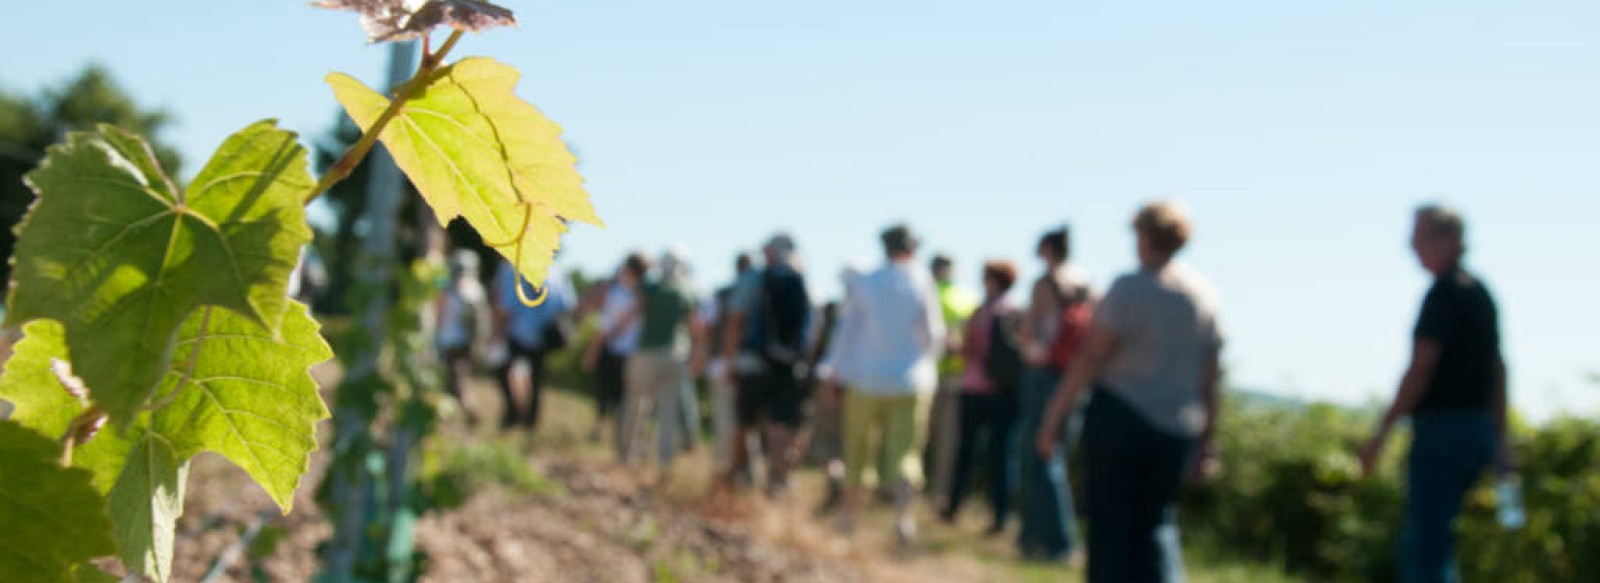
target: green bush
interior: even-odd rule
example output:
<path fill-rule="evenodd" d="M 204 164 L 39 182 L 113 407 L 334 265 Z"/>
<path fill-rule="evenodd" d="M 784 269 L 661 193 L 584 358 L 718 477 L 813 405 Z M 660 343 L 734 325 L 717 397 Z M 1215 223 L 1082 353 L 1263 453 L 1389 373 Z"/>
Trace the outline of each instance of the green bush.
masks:
<path fill-rule="evenodd" d="M 1392 440 L 1381 470 L 1371 479 L 1361 481 L 1354 453 L 1368 436 L 1375 417 L 1322 404 L 1303 408 L 1236 402 L 1228 405 L 1218 439 L 1225 473 L 1185 499 L 1183 514 L 1187 532 L 1206 541 L 1317 580 L 1380 582 L 1394 581 L 1396 543 L 1404 500 L 1402 472 L 1407 439 Z M 1527 525 L 1519 531 L 1506 531 L 1497 524 L 1492 480 L 1485 479 L 1470 496 L 1458 528 L 1460 564 L 1464 580 L 1506 582 L 1600 581 L 1600 423 L 1572 419 L 1514 431 L 1514 447 L 1522 463 Z"/>

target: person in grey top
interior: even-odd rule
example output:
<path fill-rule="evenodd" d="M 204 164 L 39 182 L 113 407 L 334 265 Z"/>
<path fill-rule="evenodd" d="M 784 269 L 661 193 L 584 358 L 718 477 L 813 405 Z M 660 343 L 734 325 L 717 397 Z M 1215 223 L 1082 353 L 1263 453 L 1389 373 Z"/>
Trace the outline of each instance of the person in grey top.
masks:
<path fill-rule="evenodd" d="M 1219 356 L 1222 340 L 1213 291 L 1193 270 L 1172 260 L 1188 240 L 1191 227 L 1183 209 L 1173 202 L 1156 202 L 1143 207 L 1134 220 L 1141 269 L 1118 279 L 1099 304 L 1086 346 L 1078 354 L 1048 410 L 1035 442 L 1040 454 L 1052 454 L 1058 445 L 1062 422 L 1078 398 L 1092 385 L 1095 393 L 1086 413 L 1081 441 L 1088 519 L 1088 583 L 1175 583 L 1183 579 L 1175 511 L 1176 497 L 1185 479 L 1197 480 L 1216 468 L 1212 440 L 1219 404 Z"/>

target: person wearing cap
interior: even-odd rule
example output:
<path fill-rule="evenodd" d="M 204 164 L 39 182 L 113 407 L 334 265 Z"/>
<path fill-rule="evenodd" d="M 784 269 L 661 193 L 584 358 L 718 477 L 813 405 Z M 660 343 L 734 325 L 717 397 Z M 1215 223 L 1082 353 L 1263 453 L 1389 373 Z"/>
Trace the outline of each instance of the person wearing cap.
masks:
<path fill-rule="evenodd" d="M 1429 205 L 1415 211 L 1411 247 L 1422 266 L 1435 278 L 1425 297 L 1414 329 L 1411 359 L 1396 396 L 1374 435 L 1358 455 L 1364 473 L 1371 474 L 1393 426 L 1402 418 L 1411 417 L 1412 437 L 1407 468 L 1406 499 L 1399 549 L 1399 580 L 1403 583 L 1442 583 L 1460 581 L 1455 566 L 1453 525 L 1471 488 L 1494 462 L 1502 473 L 1513 469 L 1505 446 L 1506 412 L 1506 367 L 1501 350 L 1497 304 L 1487 286 L 1463 265 L 1465 224 L 1459 213 L 1445 206 Z"/>
<path fill-rule="evenodd" d="M 829 353 L 822 366 L 830 380 L 823 393 L 830 399 L 844 398 L 845 469 L 848 492 L 837 522 L 841 532 L 850 533 L 865 496 L 865 468 L 869 462 L 880 461 L 879 481 L 892 487 L 896 515 L 895 532 L 902 545 L 910 545 L 917 531 L 912 511 L 915 493 L 923 479 L 919 445 L 927 404 L 938 382 L 936 360 L 944 346 L 946 331 L 936 289 L 929 275 L 913 263 L 919 241 L 904 225 L 888 228 L 880 237 L 888 259 L 883 266 L 853 282 L 840 309 L 839 321 Z"/>
<path fill-rule="evenodd" d="M 757 430 L 764 430 L 770 494 L 778 494 L 786 490 L 788 473 L 798 460 L 794 437 L 803 420 L 802 407 L 804 398 L 799 381 L 803 371 L 806 332 L 812 309 L 803 276 L 797 267 L 794 240 L 786 234 L 777 234 L 764 245 L 765 266 L 742 277 L 730 297 L 726 313 L 723 348 L 724 361 L 732 364 L 724 374 L 739 387 L 736 402 L 738 426 L 733 443 L 732 459 L 722 478 L 724 484 L 734 483 L 735 473 L 748 464 L 747 437 Z"/>
<path fill-rule="evenodd" d="M 966 321 L 978 307 L 980 301 L 971 291 L 955 283 L 953 262 L 949 256 L 940 253 L 930 260 L 930 270 L 939 300 L 944 323 L 948 334 L 942 357 L 939 362 L 939 385 L 933 401 L 926 433 L 927 444 L 924 456 L 928 466 L 929 492 L 942 506 L 947 504 L 954 476 L 960 436 L 959 408 L 962 400 L 960 382 L 962 370 L 961 344 Z"/>
<path fill-rule="evenodd" d="M 688 281 L 688 266 L 680 249 L 669 249 L 657 263 L 657 277 L 642 283 L 638 289 L 638 300 L 628 316 L 639 318 L 640 330 L 636 348 L 627 360 L 625 376 L 626 391 L 622 410 L 619 455 L 623 464 L 631 463 L 642 456 L 641 445 L 646 439 L 646 429 L 650 415 L 654 412 L 657 428 L 658 463 L 661 470 L 666 471 L 679 450 L 677 438 L 684 433 L 683 388 L 688 381 L 691 353 L 697 369 L 703 361 L 703 325 L 695 308 L 695 300 Z"/>
<path fill-rule="evenodd" d="M 1134 220 L 1140 269 L 1117 279 L 1095 309 L 1086 342 L 1073 360 L 1033 439 L 1038 456 L 1058 456 L 1063 426 L 1080 397 L 1092 388 L 1094 394 L 1084 414 L 1081 449 L 1088 525 L 1088 583 L 1165 583 L 1184 580 L 1176 512 L 1177 497 L 1185 481 L 1197 481 L 1216 469 L 1212 440 L 1219 410 L 1219 354 L 1224 339 L 1217 319 L 1215 292 L 1195 271 L 1173 259 L 1190 238 L 1191 226 L 1184 209 L 1174 202 L 1155 202 L 1142 207 Z"/>

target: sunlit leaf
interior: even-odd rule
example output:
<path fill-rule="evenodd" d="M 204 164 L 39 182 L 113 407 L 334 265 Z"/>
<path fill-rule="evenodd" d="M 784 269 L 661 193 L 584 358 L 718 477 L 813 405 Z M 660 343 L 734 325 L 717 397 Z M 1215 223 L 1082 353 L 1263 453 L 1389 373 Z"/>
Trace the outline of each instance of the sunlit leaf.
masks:
<path fill-rule="evenodd" d="M 278 339 L 250 320 L 224 310 L 212 310 L 201 341 L 203 316 L 189 318 L 183 326 L 166 386 L 158 394 L 166 395 L 188 376 L 188 381 L 174 400 L 153 416 L 156 432 L 169 438 L 181 460 L 204 450 L 220 453 L 248 472 L 286 513 L 292 508 L 293 494 L 307 468 L 309 454 L 316 449 L 315 424 L 330 415 L 307 368 L 332 357 L 332 353 L 304 305 L 293 303 L 284 318 Z M 195 357 L 193 370 L 186 368 L 190 357 Z"/>
<path fill-rule="evenodd" d="M 118 556 L 129 569 L 146 575 L 161 583 L 170 579 L 176 521 L 182 515 L 184 486 L 187 478 L 188 464 L 178 460 L 169 441 L 157 433 L 142 432 L 125 458 L 125 463 L 114 485 L 107 495 L 114 531 Z"/>
<path fill-rule="evenodd" d="M 105 501 L 90 485 L 90 472 L 77 468 L 63 468 L 59 464 L 60 449 L 52 439 L 9 420 L 0 420 L 0 526 L 0 581 L 67 583 L 75 580 L 75 567 L 89 559 L 114 553 L 112 526 L 107 517 Z"/>
<path fill-rule="evenodd" d="M 5 362 L 4 373 L 0 377 L 0 398 L 12 403 L 15 407 L 12 416 L 13 421 L 48 436 L 59 437 L 66 431 L 71 423 L 84 409 L 83 403 L 63 389 L 50 366 L 52 359 L 66 358 L 61 323 L 50 320 L 34 320 L 23 327 L 24 338 L 13 346 L 13 356 Z"/>
<path fill-rule="evenodd" d="M 380 139 L 432 208 L 442 225 L 461 215 L 487 243 L 516 264 L 529 281 L 542 282 L 568 220 L 604 226 L 593 209 L 576 168 L 576 159 L 561 139 L 561 128 L 513 93 L 520 75 L 513 67 L 476 56 L 436 71 L 420 96 L 404 104 L 400 114 L 381 131 Z M 389 104 L 389 100 L 346 75 L 336 73 L 327 77 L 338 99 L 361 126 L 369 128 Z"/>
<path fill-rule="evenodd" d="M 108 126 L 70 135 L 66 143 L 52 148 L 44 162 L 26 178 L 39 197 L 20 226 L 6 319 L 9 326 L 43 318 L 61 322 L 75 372 L 89 385 L 94 401 L 124 427 L 159 385 L 170 362 L 179 325 L 197 306 L 212 305 L 230 309 L 275 332 L 285 307 L 288 280 L 301 246 L 311 238 L 301 204 L 312 183 L 306 168 L 305 152 L 291 132 L 279 130 L 269 121 L 255 124 L 228 138 L 186 192 L 179 192 L 161 171 L 147 145 L 137 137 Z"/>

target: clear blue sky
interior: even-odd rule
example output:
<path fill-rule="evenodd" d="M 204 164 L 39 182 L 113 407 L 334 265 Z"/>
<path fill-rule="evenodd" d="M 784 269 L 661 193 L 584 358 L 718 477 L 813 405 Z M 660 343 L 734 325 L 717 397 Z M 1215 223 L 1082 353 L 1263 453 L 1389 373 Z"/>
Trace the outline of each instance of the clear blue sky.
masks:
<path fill-rule="evenodd" d="M 1140 200 L 1180 197 L 1193 207 L 1199 231 L 1187 258 L 1219 287 L 1230 343 L 1226 354 L 1235 383 L 1297 396 L 1361 403 L 1388 396 L 1404 362 L 1409 327 L 1427 281 L 1406 250 L 1409 210 L 1423 199 L 1453 202 L 1470 217 L 1471 260 L 1499 294 L 1517 405 L 1537 415 L 1600 412 L 1600 388 L 1586 385 L 1584 372 L 1600 369 L 1600 281 L 1595 262 L 1600 233 L 1600 2 L 1581 0 L 1070 2 L 1055 0 L 805 1 L 509 1 L 522 25 L 466 38 L 458 53 L 494 55 L 526 72 L 520 92 L 567 128 L 608 231 L 581 227 L 568 240 L 567 264 L 592 271 L 609 269 L 626 250 L 684 242 L 698 261 L 703 285 L 725 279 L 730 256 L 780 226 L 797 234 L 818 293 L 831 293 L 846 258 L 876 259 L 875 232 L 888 221 L 907 219 L 937 248 L 957 255 L 970 284 L 979 258 L 1027 258 L 1038 233 L 1065 220 L 1075 228 L 1078 261 L 1102 283 L 1133 265 L 1127 221 Z M 9 48 L 0 86 L 27 91 L 64 79 L 89 60 L 106 63 L 141 102 L 171 107 L 181 124 L 169 135 L 187 155 L 191 174 L 226 133 L 269 115 L 308 135 L 326 131 L 336 112 L 322 75 L 340 69 L 377 84 L 386 50 L 364 45 L 353 15 L 314 10 L 295 0 L 141 2 L 13 0 L 0 31 Z"/>

